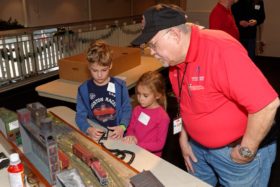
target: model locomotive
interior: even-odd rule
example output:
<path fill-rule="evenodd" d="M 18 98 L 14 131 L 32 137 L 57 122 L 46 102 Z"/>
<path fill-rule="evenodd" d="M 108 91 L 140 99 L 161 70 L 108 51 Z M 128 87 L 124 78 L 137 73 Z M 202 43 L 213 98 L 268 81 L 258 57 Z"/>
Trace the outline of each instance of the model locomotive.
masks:
<path fill-rule="evenodd" d="M 100 163 L 99 159 L 94 156 L 89 150 L 81 145 L 76 143 L 72 145 L 72 150 L 74 155 L 75 155 L 80 159 L 88 166 L 89 166 L 95 175 L 98 179 L 101 185 L 107 185 L 108 183 L 108 175 Z"/>

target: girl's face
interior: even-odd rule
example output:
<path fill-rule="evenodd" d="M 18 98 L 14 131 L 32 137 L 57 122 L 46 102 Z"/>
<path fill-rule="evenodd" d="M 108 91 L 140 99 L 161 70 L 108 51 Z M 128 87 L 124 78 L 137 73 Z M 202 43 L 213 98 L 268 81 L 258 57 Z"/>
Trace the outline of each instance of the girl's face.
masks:
<path fill-rule="evenodd" d="M 137 99 L 140 105 L 145 108 L 155 108 L 159 106 L 158 102 L 156 100 L 160 98 L 160 95 L 159 94 L 155 94 L 150 88 L 144 85 L 138 85 L 137 88 Z"/>
<path fill-rule="evenodd" d="M 109 72 L 111 68 L 111 66 L 102 66 L 97 63 L 92 63 L 90 64 L 89 65 L 89 69 L 94 82 L 96 83 L 94 84 L 100 85 L 104 85 L 108 83 L 109 79 Z"/>

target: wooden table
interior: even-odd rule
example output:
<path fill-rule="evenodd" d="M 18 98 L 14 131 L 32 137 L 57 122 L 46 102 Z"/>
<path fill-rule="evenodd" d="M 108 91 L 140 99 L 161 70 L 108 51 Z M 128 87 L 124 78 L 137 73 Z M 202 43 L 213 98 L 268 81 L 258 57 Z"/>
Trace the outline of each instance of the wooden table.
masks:
<path fill-rule="evenodd" d="M 58 79 L 39 86 L 35 88 L 39 95 L 45 97 L 61 100 L 69 102 L 76 103 L 76 99 L 78 87 L 82 83 L 78 82 L 61 79 Z M 115 76 L 125 80 L 127 85 L 128 89 L 130 89 L 134 87 L 136 82 L 141 75 L 145 72 L 150 71 L 158 71 L 162 69 L 162 65 L 159 61 L 154 58 L 150 56 L 141 56 L 141 64 L 138 66 Z"/>

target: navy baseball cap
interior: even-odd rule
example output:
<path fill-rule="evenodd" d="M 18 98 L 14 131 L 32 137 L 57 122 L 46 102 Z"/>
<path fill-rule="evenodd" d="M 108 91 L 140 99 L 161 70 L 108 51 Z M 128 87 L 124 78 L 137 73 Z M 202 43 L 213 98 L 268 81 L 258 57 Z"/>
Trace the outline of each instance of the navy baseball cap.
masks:
<path fill-rule="evenodd" d="M 169 28 L 186 23 L 186 19 L 187 17 L 185 13 L 181 8 L 176 5 L 158 4 L 156 5 L 151 7 L 146 10 L 143 15 L 143 21 L 142 19 L 143 28 L 142 33 L 134 40 L 132 42 L 133 45 L 140 45 L 149 41 L 161 30 Z"/>

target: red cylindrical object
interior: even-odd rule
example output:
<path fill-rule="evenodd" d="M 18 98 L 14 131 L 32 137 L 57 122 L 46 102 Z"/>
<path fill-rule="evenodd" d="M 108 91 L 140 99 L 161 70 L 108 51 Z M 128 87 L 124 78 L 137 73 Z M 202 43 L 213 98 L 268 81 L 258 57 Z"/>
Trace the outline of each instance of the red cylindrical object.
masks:
<path fill-rule="evenodd" d="M 22 164 L 20 159 L 18 153 L 14 153 L 10 155 L 10 164 L 8 168 L 7 169 L 9 176 L 10 186 L 13 187 L 24 187 L 24 168 L 23 164 Z"/>

